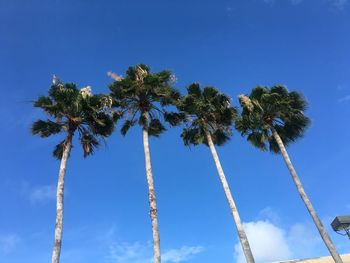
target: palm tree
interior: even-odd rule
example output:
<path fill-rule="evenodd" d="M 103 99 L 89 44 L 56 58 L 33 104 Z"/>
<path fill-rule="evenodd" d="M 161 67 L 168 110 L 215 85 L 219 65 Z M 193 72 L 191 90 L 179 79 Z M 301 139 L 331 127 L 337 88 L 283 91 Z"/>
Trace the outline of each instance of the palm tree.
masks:
<path fill-rule="evenodd" d="M 221 146 L 230 139 L 232 130 L 231 128 L 236 117 L 236 109 L 230 105 L 230 98 L 213 87 L 204 87 L 202 90 L 199 84 L 193 83 L 187 87 L 188 93 L 177 106 L 179 112 L 166 117 L 172 119 L 171 123 L 176 124 L 178 120 L 184 117 L 187 125 L 183 130 L 181 136 L 186 146 L 204 144 L 209 147 L 215 163 L 227 200 L 229 204 L 234 221 L 236 225 L 241 245 L 247 262 L 252 263 L 254 260 L 246 234 L 243 228 L 237 208 L 234 201 L 217 153 L 214 145 Z"/>
<path fill-rule="evenodd" d="M 61 161 L 58 178 L 56 201 L 56 213 L 55 238 L 52 256 L 52 263 L 59 263 L 60 257 L 62 239 L 64 203 L 64 183 L 67 161 L 70 155 L 74 135 L 77 131 L 83 149 L 84 157 L 93 154 L 94 150 L 99 146 L 99 140 L 108 136 L 112 133 L 114 126 L 114 122 L 119 115 L 107 111 L 111 105 L 111 100 L 108 96 L 100 95 L 92 95 L 90 86 L 79 90 L 73 83 L 63 84 L 54 76 L 53 84 L 49 90 L 49 96 L 41 96 L 34 102 L 34 106 L 42 109 L 50 118 L 46 120 L 39 120 L 33 123 L 31 130 L 32 134 L 36 134 L 43 138 L 62 133 L 65 134 L 65 138 L 56 146 L 53 152 L 54 157 Z"/>
<path fill-rule="evenodd" d="M 124 78 L 112 73 L 108 73 L 115 81 L 110 85 L 111 95 L 114 100 L 114 106 L 120 109 L 125 121 L 121 129 L 122 135 L 125 135 L 131 127 L 138 123 L 142 127 L 147 182 L 148 184 L 148 196 L 150 208 L 150 214 L 152 225 L 153 246 L 154 258 L 155 263 L 161 263 L 160 241 L 158 225 L 157 208 L 153 179 L 149 146 L 149 136 L 159 137 L 160 134 L 166 130 L 161 121 L 166 113 L 164 106 L 172 104 L 173 100 L 177 100 L 181 95 L 171 86 L 173 80 L 173 76 L 170 71 L 163 71 L 156 73 L 151 73 L 150 68 L 145 65 L 141 64 L 133 67 L 129 67 Z"/>
<path fill-rule="evenodd" d="M 298 191 L 310 214 L 324 242 L 332 256 L 334 261 L 338 263 L 342 261 L 324 227 L 312 205 L 291 162 L 285 147 L 299 138 L 303 135 L 310 122 L 309 118 L 303 114 L 307 107 L 307 103 L 300 93 L 296 92 L 289 92 L 284 86 L 278 85 L 270 88 L 257 86 L 259 87 L 254 88 L 249 96 L 242 95 L 238 98 L 243 109 L 240 117 L 236 122 L 236 128 L 243 136 L 247 136 L 247 140 L 256 147 L 264 151 L 268 149 L 274 153 L 281 153 Z"/>

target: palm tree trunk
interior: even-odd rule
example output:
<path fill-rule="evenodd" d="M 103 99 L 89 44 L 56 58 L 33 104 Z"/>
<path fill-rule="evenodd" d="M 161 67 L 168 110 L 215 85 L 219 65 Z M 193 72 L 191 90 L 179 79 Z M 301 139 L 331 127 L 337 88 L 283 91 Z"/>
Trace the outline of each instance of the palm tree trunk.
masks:
<path fill-rule="evenodd" d="M 150 209 L 150 214 L 152 225 L 153 246 L 154 258 L 154 263 L 160 263 L 161 261 L 160 245 L 160 241 L 158 225 L 157 211 L 156 200 L 153 182 L 153 178 L 151 166 L 150 154 L 148 137 L 148 130 L 144 128 L 143 131 L 143 138 L 145 158 L 146 173 L 148 186 L 148 194 Z M 146 115 L 146 119 L 148 123 L 148 115 Z"/>
<path fill-rule="evenodd" d="M 213 143 L 212 138 L 209 132 L 206 132 L 207 140 L 218 172 L 224 191 L 231 210 L 231 213 L 235 222 L 240 241 L 243 250 L 247 263 L 255 263 L 254 258 L 245 232 L 242 224 L 240 218 L 237 208 L 234 201 L 227 181 L 218 156 L 215 147 Z"/>
<path fill-rule="evenodd" d="M 324 242 L 333 258 L 336 263 L 341 263 L 343 262 L 338 253 L 335 247 L 326 231 L 322 223 L 312 205 L 308 197 L 305 192 L 301 182 L 292 164 L 283 142 L 281 138 L 277 132 L 273 127 L 272 129 L 273 136 L 277 143 L 290 173 L 300 195 L 312 218 Z"/>
<path fill-rule="evenodd" d="M 56 198 L 56 215 L 55 234 L 55 238 L 53 251 L 52 256 L 52 263 L 59 263 L 60 259 L 61 247 L 62 242 L 63 220 L 64 198 L 64 182 L 67 160 L 71 151 L 72 139 L 72 134 L 69 134 L 65 142 L 64 149 L 61 161 L 58 179 Z"/>

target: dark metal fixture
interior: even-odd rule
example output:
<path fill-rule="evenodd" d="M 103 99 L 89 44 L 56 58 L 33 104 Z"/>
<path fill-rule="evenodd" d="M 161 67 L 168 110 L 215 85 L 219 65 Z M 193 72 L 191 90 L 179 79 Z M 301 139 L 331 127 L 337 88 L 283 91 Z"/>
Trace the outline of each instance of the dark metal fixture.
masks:
<path fill-rule="evenodd" d="M 350 216 L 337 216 L 333 221 L 331 224 L 332 227 L 335 232 L 341 235 L 347 235 L 349 238 L 350 240 Z"/>

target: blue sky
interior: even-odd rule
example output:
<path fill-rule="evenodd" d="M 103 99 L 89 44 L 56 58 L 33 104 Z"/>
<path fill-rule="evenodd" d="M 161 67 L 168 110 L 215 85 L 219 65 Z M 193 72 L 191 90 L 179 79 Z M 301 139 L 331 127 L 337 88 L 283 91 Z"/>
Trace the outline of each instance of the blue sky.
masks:
<path fill-rule="evenodd" d="M 0 263 L 42 263 L 50 261 L 55 215 L 55 187 L 59 165 L 51 156 L 52 149 L 61 138 L 41 139 L 30 135 L 30 124 L 44 115 L 32 107 L 30 101 L 47 92 L 54 72 L 65 82 L 75 82 L 80 86 L 91 85 L 94 93 L 108 92 L 107 86 L 110 80 L 105 73 L 110 70 L 122 74 L 131 65 L 142 63 L 149 64 L 154 71 L 170 68 L 178 78 L 176 85 L 182 92 L 185 86 L 194 81 L 215 86 L 231 96 L 233 103 L 237 105 L 237 94 L 249 92 L 256 85 L 286 84 L 289 89 L 302 92 L 311 105 L 307 113 L 313 121 L 304 138 L 289 147 L 291 158 L 317 211 L 327 227 L 336 215 L 346 215 L 350 213 L 348 185 L 350 146 L 349 132 L 350 96 L 350 3 L 346 0 L 224 0 L 211 1 L 187 0 L 114 1 L 60 0 L 36 1 L 0 0 L 0 73 L 1 87 L 0 108 L 2 148 L 0 155 Z M 75 144 L 67 169 L 62 263 L 147 263 L 152 256 L 150 221 L 149 217 L 141 131 L 135 127 L 125 138 L 116 132 L 94 156 L 84 160 L 79 145 Z M 242 262 L 235 228 L 209 150 L 204 146 L 185 148 L 179 137 L 181 129 L 172 129 L 150 143 L 156 191 L 158 202 L 163 262 L 211 263 L 216 262 Z M 257 151 L 235 132 L 231 141 L 218 151 L 258 263 L 282 259 L 327 255 L 327 251 L 318 236 L 280 156 Z M 328 230 L 340 253 L 350 252 L 348 240 Z"/>

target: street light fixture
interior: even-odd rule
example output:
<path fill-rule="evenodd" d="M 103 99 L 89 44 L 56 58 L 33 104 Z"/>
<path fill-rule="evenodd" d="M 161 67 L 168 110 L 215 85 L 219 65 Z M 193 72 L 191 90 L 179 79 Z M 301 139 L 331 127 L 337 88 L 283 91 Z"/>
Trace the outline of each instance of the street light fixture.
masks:
<path fill-rule="evenodd" d="M 332 227 L 335 232 L 339 234 L 345 236 L 346 234 L 349 238 L 350 240 L 350 216 L 337 216 L 333 221 L 331 224 Z M 341 233 L 344 231 L 346 233 Z"/>

